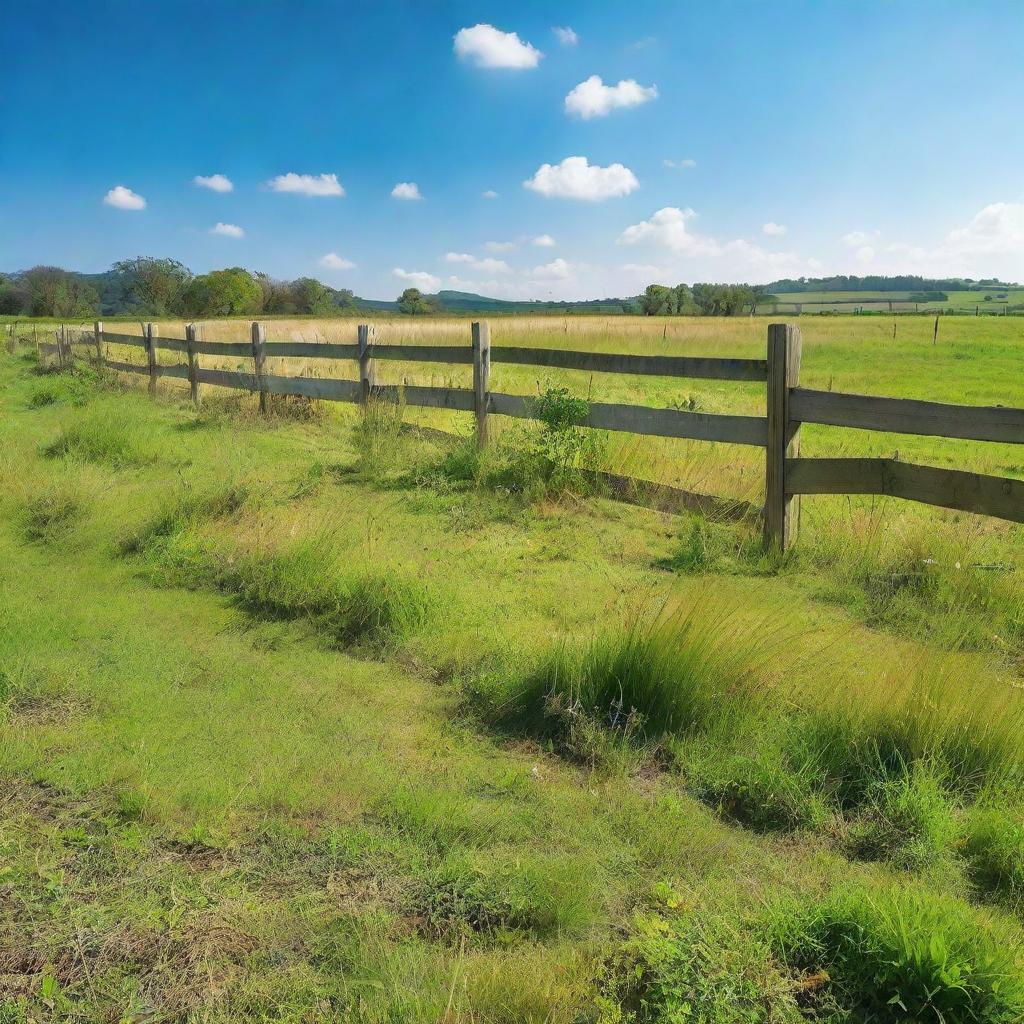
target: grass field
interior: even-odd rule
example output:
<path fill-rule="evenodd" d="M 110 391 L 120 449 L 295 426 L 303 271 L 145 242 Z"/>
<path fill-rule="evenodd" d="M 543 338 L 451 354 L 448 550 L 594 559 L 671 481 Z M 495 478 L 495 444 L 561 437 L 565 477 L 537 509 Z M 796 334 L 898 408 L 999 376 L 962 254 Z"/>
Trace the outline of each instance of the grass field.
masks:
<path fill-rule="evenodd" d="M 927 302 L 914 301 L 912 291 L 874 292 L 853 292 L 831 291 L 777 293 L 780 312 L 789 311 L 799 303 L 807 313 L 828 310 L 850 314 L 857 306 L 870 311 L 888 311 L 890 302 L 894 311 L 941 312 L 956 310 L 962 313 L 975 310 L 982 315 L 1001 314 L 1007 306 L 1014 307 L 1024 305 L 1024 289 L 1012 287 L 991 287 L 984 289 L 946 292 L 947 299 Z"/>
<path fill-rule="evenodd" d="M 798 550 L 783 562 L 760 554 L 752 527 L 666 515 L 593 495 L 538 454 L 537 430 L 509 426 L 482 461 L 465 442 L 401 427 L 391 413 L 280 402 L 260 419 L 251 398 L 210 392 L 198 413 L 168 386 L 158 399 L 89 371 L 42 373 L 27 349 L 0 359 L 0 1021 L 561 1021 L 1016 1022 L 1024 1017 L 1024 591 L 1019 527 L 887 502 L 806 501 Z M 949 318 L 935 347 L 928 322 L 862 320 L 804 320 L 804 381 L 811 386 L 975 403 L 1024 405 L 1024 321 Z M 748 356 L 763 352 L 765 322 L 496 319 L 493 342 Z M 752 450 L 600 439 L 583 451 L 595 464 L 756 500 L 762 472 Z M 538 374 L 495 364 L 495 388 L 529 394 L 555 381 L 584 396 L 727 411 L 760 410 L 764 395 L 746 385 Z M 819 429 L 804 431 L 808 454 L 877 453 L 1022 476 L 1021 454 L 1012 447 Z M 377 339 L 468 342 L 467 322 L 380 322 Z M 353 322 L 271 324 L 269 339 L 355 336 Z M 429 368 L 381 363 L 384 379 L 430 381 Z M 420 422 L 469 436 L 468 417 L 436 413 Z M 244 340 L 243 323 L 206 324 L 206 338 Z M 350 368 L 295 363 L 288 370 L 351 376 Z"/>

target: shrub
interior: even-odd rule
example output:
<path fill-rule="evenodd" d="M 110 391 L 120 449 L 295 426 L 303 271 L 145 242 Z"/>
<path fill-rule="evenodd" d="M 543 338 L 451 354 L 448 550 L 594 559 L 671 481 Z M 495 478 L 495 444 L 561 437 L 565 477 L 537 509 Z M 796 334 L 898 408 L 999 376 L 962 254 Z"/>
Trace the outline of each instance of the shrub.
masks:
<path fill-rule="evenodd" d="M 548 388 L 533 401 L 533 413 L 541 423 L 541 427 L 508 431 L 500 440 L 484 469 L 483 478 L 487 485 L 521 495 L 532 501 L 567 493 L 590 494 L 595 492 L 597 485 L 592 469 L 599 460 L 603 449 L 601 435 L 583 426 L 589 416 L 589 402 L 571 395 L 567 388 Z"/>
<path fill-rule="evenodd" d="M 851 886 L 815 903 L 802 905 L 791 899 L 776 906 L 770 916 L 769 936 L 773 951 L 792 971 L 828 977 L 827 994 L 850 1019 L 886 1024 L 900 1022 L 976 1022 L 980 1024 L 1007 1024 L 1024 1018 L 1024 984 L 1012 939 L 993 924 L 983 928 L 965 903 L 932 897 L 912 889 L 875 892 Z"/>

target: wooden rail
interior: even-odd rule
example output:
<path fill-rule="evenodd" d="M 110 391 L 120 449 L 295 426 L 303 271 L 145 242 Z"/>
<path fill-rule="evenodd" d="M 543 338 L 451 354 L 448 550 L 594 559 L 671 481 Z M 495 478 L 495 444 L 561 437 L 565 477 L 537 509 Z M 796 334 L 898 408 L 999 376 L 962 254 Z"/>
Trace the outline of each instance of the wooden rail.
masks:
<path fill-rule="evenodd" d="M 490 391 L 490 367 L 495 363 L 608 373 L 763 382 L 766 388 L 766 416 L 718 415 L 616 403 L 590 402 L 580 427 L 755 446 L 765 449 L 764 539 L 766 546 L 786 549 L 793 540 L 794 505 L 802 495 L 835 494 L 885 495 L 1024 523 L 1024 481 L 912 464 L 884 458 L 801 458 L 800 429 L 803 423 L 1024 445 L 1024 409 L 968 406 L 904 399 L 820 391 L 799 387 L 801 347 L 799 327 L 783 324 L 769 325 L 767 359 L 658 356 L 576 351 L 516 346 L 492 347 L 487 323 L 473 323 L 470 345 L 377 344 L 370 326 L 360 325 L 356 344 L 268 341 L 263 324 L 253 323 L 249 342 L 217 342 L 201 340 L 194 325 L 187 325 L 185 340 L 161 337 L 151 323 L 145 325 L 141 336 L 106 331 L 96 322 L 93 335 L 56 331 L 56 343 L 40 343 L 40 354 L 55 354 L 63 366 L 74 344 L 95 345 L 96 361 L 113 370 L 148 375 L 151 394 L 162 376 L 189 381 L 191 399 L 198 404 L 202 384 L 257 393 L 265 411 L 268 395 L 297 395 L 319 400 L 366 403 L 370 398 L 475 414 L 478 443 L 487 444 L 489 415 L 538 419 L 535 398 Z M 396 360 L 473 366 L 473 388 L 377 385 L 375 371 L 376 360 Z M 296 377 L 267 372 L 267 359 L 308 358 L 349 362 L 358 367 L 357 378 Z M 251 360 L 252 371 L 203 368 L 197 360 L 202 354 Z M 145 364 L 109 359 L 105 345 L 130 345 L 145 350 Z M 185 354 L 187 363 L 160 364 L 155 357 L 158 349 Z M 687 493 L 688 507 L 700 507 L 701 496 Z M 622 494 L 630 490 L 625 478 L 617 478 Z"/>

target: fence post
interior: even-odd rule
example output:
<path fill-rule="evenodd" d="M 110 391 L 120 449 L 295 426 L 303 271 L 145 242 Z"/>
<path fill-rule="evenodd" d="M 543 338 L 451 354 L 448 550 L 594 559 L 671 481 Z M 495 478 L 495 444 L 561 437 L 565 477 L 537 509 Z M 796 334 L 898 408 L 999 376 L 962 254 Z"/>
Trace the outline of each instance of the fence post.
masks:
<path fill-rule="evenodd" d="M 188 365 L 188 376 L 190 391 L 190 398 L 194 406 L 199 407 L 199 383 L 197 375 L 198 368 L 197 359 L 197 354 L 195 350 L 196 334 L 196 328 L 194 322 L 185 326 L 186 340 L 186 349 Z"/>
<path fill-rule="evenodd" d="M 103 323 L 99 321 L 94 321 L 94 340 L 96 353 L 97 369 L 103 366 L 103 344 L 102 340 L 103 328 Z"/>
<path fill-rule="evenodd" d="M 491 363 L 489 322 L 472 322 L 473 381 L 476 422 L 477 444 L 480 449 L 488 444 L 489 375 Z"/>
<path fill-rule="evenodd" d="M 155 340 L 158 335 L 152 324 L 146 324 L 143 328 L 145 340 L 145 355 L 147 363 L 150 368 L 150 398 L 156 398 L 157 394 L 157 345 Z"/>
<path fill-rule="evenodd" d="M 259 397 L 259 409 L 262 414 L 267 413 L 267 394 L 264 387 L 264 347 L 266 339 L 266 330 L 265 325 L 259 322 L 251 322 L 251 340 L 253 353 L 254 369 Z"/>
<path fill-rule="evenodd" d="M 371 340 L 370 326 L 366 324 L 360 324 L 357 329 L 360 389 L 360 403 L 366 405 L 374 386 L 375 369 L 373 361 L 370 356 Z"/>
<path fill-rule="evenodd" d="M 767 359 L 767 434 L 764 521 L 764 545 L 784 552 L 792 541 L 793 525 L 791 511 L 792 497 L 786 494 L 786 458 L 795 456 L 799 449 L 799 423 L 791 423 L 789 415 L 789 389 L 798 386 L 801 356 L 801 338 L 799 328 L 791 324 L 770 324 L 768 330 Z"/>

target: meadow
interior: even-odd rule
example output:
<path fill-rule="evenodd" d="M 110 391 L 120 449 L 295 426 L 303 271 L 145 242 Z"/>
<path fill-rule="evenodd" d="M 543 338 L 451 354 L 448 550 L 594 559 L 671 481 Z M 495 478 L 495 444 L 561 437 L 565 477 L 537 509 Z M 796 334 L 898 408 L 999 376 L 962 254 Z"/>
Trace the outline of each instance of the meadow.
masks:
<path fill-rule="evenodd" d="M 476 453 L 469 414 L 275 400 L 261 417 L 252 398 L 206 388 L 198 410 L 173 380 L 151 401 L 142 382 L 82 367 L 49 373 L 25 344 L 0 361 L 0 1020 L 564 1022 L 1014 1022 L 1024 1018 L 1024 570 L 1020 526 L 886 500 L 804 499 L 798 545 L 785 558 L 762 553 L 755 526 L 615 502 L 578 469 L 599 468 L 757 502 L 762 452 L 504 423 L 488 452 Z M 859 318 L 803 317 L 803 381 L 809 387 L 977 404 L 1024 405 L 1024 320 L 944 317 L 938 345 L 926 319 Z M 493 319 L 491 343 L 674 354 L 763 355 L 765 320 Z M 561 385 L 576 397 L 718 411 L 763 413 L 763 389 L 750 385 L 546 372 L 494 363 L 493 387 L 531 395 Z M 1020 447 L 804 427 L 805 454 L 893 454 L 911 461 L 1024 477 Z M 376 340 L 469 345 L 468 321 L 379 319 Z M 354 341 L 355 321 L 270 321 L 267 339 Z M 382 381 L 468 385 L 468 369 L 378 362 Z M 291 360 L 267 371 L 355 376 L 347 365 Z M 203 324 L 206 340 L 246 340 L 243 321 Z M 161 336 L 184 337 L 184 324 L 160 324 Z"/>

